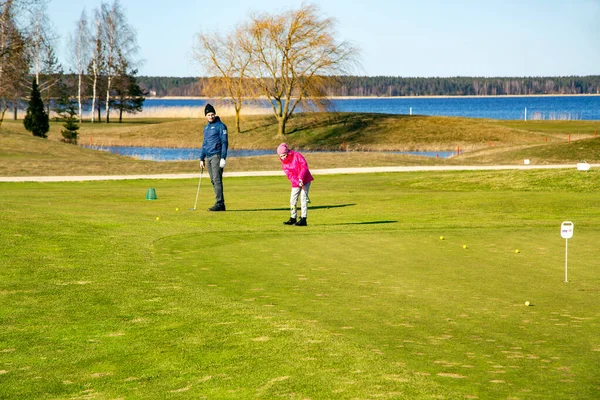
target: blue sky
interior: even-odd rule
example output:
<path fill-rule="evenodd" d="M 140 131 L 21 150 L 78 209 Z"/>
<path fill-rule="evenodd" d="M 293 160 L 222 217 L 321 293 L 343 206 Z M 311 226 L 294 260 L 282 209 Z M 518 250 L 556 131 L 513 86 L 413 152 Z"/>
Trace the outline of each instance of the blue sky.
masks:
<path fill-rule="evenodd" d="M 337 39 L 348 41 L 361 49 L 361 69 L 355 74 L 372 76 L 435 77 L 462 76 L 541 76 L 600 75 L 600 0 L 422 0 L 370 1 L 322 0 L 311 2 L 318 6 L 323 16 L 336 18 Z M 154 76 L 201 76 L 201 71 L 191 58 L 194 35 L 199 32 L 229 33 L 237 23 L 246 20 L 250 11 L 271 13 L 299 7 L 301 1 L 278 0 L 276 9 L 272 0 L 237 1 L 149 0 L 121 0 L 129 22 L 136 32 L 142 63 L 139 74 Z M 57 47 L 62 61 L 66 66 L 66 39 L 73 31 L 84 7 L 89 17 L 101 5 L 101 0 L 49 0 L 47 10 L 55 32 L 60 38 Z"/>

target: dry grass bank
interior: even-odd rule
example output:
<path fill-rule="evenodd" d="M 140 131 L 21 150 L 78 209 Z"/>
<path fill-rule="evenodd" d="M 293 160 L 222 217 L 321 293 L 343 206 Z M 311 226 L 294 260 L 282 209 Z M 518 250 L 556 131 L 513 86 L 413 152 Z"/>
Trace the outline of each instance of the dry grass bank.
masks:
<path fill-rule="evenodd" d="M 522 164 L 525 157 L 535 164 L 565 163 L 583 160 L 593 163 L 600 162 L 600 138 L 596 138 L 597 121 L 566 121 L 520 122 L 462 118 L 340 113 L 297 114 L 289 123 L 285 137 L 278 137 L 275 117 L 266 115 L 247 115 L 242 118 L 242 133 L 233 132 L 234 118 L 224 115 L 223 120 L 229 127 L 230 149 L 274 149 L 283 140 L 293 148 L 307 150 L 329 150 L 335 153 L 310 153 L 311 168 L 326 168 L 363 166 L 489 164 Z M 61 143 L 61 122 L 52 122 L 48 140 L 36 138 L 23 129 L 22 121 L 6 120 L 0 130 L 0 176 L 41 175 L 192 173 L 198 170 L 197 162 L 164 162 L 142 161 Z M 201 148 L 205 118 L 180 119 L 148 118 L 144 119 L 129 119 L 122 123 L 83 123 L 80 130 L 80 144 L 127 146 Z M 228 171 L 267 170 L 280 169 L 277 157 L 229 158 Z M 456 151 L 459 147 L 462 153 L 449 159 L 439 159 L 379 152 L 384 151 Z"/>
<path fill-rule="evenodd" d="M 494 147 L 565 141 L 568 133 L 528 130 L 521 126 L 512 127 L 495 120 L 471 119 L 456 117 L 438 117 L 343 113 L 306 113 L 297 115 L 288 122 L 285 138 L 277 136 L 277 122 L 272 115 L 243 115 L 241 121 L 241 134 L 234 131 L 235 121 L 233 116 L 225 116 L 221 119 L 229 126 L 230 147 L 237 149 L 262 149 L 275 148 L 282 140 L 300 149 L 367 151 L 455 151 L 459 146 L 464 152 Z M 201 147 L 202 131 L 206 123 L 204 118 L 182 118 L 178 119 L 150 118 L 146 119 L 129 119 L 122 123 L 83 123 L 80 130 L 80 144 L 165 147 Z M 60 140 L 61 124 L 53 122 L 49 140 Z M 16 125 L 16 131 L 23 131 L 20 121 L 5 121 L 6 128 L 10 130 L 10 125 Z M 580 134 L 577 138 L 590 137 L 594 132 Z"/>

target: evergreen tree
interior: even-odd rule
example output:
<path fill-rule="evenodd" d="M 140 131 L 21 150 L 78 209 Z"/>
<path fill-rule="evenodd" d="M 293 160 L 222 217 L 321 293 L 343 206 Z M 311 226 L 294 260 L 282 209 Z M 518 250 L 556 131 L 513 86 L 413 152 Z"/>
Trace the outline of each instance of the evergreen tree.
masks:
<path fill-rule="evenodd" d="M 68 87 L 65 83 L 61 83 L 58 88 L 59 96 L 56 106 L 54 110 L 64 122 L 63 127 L 66 128 L 60 131 L 63 137 L 62 142 L 73 144 L 77 144 L 78 138 L 78 132 L 79 127 L 78 122 L 78 114 L 76 110 L 78 106 L 78 102 L 68 96 Z"/>
<path fill-rule="evenodd" d="M 49 130 L 49 118 L 44 108 L 44 106 L 37 83 L 35 77 L 33 79 L 31 95 L 25 117 L 23 126 L 35 136 L 46 138 Z"/>
<path fill-rule="evenodd" d="M 77 144 L 78 138 L 78 132 L 77 132 L 79 128 L 76 107 L 77 106 L 75 102 L 70 99 L 68 103 L 67 103 L 65 112 L 61 116 L 65 122 L 62 127 L 66 128 L 60 131 L 63 137 L 62 141 L 66 143 Z"/>
<path fill-rule="evenodd" d="M 140 87 L 136 76 L 137 70 L 130 71 L 131 72 L 119 77 L 115 80 L 115 89 L 116 95 L 112 101 L 111 99 L 111 108 L 119 110 L 119 121 L 121 124 L 123 113 L 135 114 L 142 111 L 145 98 L 148 94 L 148 92 Z"/>

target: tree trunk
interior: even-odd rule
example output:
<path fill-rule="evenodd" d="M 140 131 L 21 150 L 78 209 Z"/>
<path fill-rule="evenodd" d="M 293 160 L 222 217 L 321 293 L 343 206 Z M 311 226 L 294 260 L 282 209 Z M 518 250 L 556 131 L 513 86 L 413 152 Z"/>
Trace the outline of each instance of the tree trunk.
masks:
<path fill-rule="evenodd" d="M 78 76 L 78 100 L 79 120 L 80 125 L 83 121 L 82 97 L 82 87 L 83 83 L 82 81 L 83 75 L 80 73 Z"/>
<path fill-rule="evenodd" d="M 287 120 L 288 119 L 283 116 L 279 117 L 278 118 L 278 136 L 281 137 L 285 136 L 285 129 Z"/>
<path fill-rule="evenodd" d="M 111 82 L 112 80 L 110 74 L 107 78 L 107 83 L 106 102 L 106 123 L 110 123 L 110 96 Z"/>
<path fill-rule="evenodd" d="M 235 111 L 235 117 L 236 131 L 237 133 L 241 133 L 240 124 L 240 110 L 236 108 Z"/>
<path fill-rule="evenodd" d="M 94 75 L 93 86 L 92 102 L 91 111 L 91 123 L 94 123 L 94 115 L 96 104 L 96 97 L 97 79 L 97 75 Z"/>
<path fill-rule="evenodd" d="M 47 89 L 46 106 L 46 113 L 49 117 L 50 115 L 50 88 Z"/>
<path fill-rule="evenodd" d="M 4 119 L 5 112 L 7 108 L 7 106 L 4 106 L 2 109 L 0 116 L 0 128 L 2 124 L 2 123 Z"/>

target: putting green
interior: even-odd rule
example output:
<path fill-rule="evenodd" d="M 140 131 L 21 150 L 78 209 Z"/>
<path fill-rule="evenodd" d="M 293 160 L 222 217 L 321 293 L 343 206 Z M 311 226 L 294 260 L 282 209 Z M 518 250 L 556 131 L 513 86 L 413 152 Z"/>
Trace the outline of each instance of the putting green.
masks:
<path fill-rule="evenodd" d="M 370 379 L 381 381 L 392 375 L 427 377 L 421 385 L 446 386 L 461 395 L 504 397 L 512 393 L 550 395 L 542 383 L 550 381 L 560 384 L 564 393 L 576 393 L 581 384 L 590 384 L 594 374 L 578 361 L 584 355 L 595 359 L 597 348 L 589 324 L 598 325 L 597 294 L 592 291 L 598 274 L 586 261 L 596 254 L 594 240 L 581 238 L 571 261 L 577 277 L 570 283 L 562 283 L 562 243 L 556 229 L 489 229 L 445 231 L 444 242 L 439 240 L 439 231 L 390 229 L 390 222 L 382 232 L 375 223 L 369 231 L 356 232 L 349 226 L 339 232 L 300 231 L 237 234 L 167 238 L 158 244 L 160 257 L 182 281 L 203 291 L 249 308 L 255 317 L 279 320 L 264 338 L 265 342 L 280 337 L 279 324 L 302 331 L 308 327 L 328 333 L 345 348 L 359 349 L 360 358 L 367 361 Z M 312 360 L 305 361 L 294 359 L 295 368 L 301 371 L 313 368 Z M 311 336 L 304 336 L 295 344 L 302 349 L 311 343 Z M 278 352 L 268 344 L 263 343 L 266 353 Z M 338 371 L 338 376 L 350 377 L 350 371 Z M 517 254 L 514 250 L 518 243 L 523 250 Z M 398 364 L 407 370 L 398 375 Z M 469 242 L 466 251 L 461 245 Z M 524 307 L 526 299 L 532 306 Z"/>

